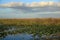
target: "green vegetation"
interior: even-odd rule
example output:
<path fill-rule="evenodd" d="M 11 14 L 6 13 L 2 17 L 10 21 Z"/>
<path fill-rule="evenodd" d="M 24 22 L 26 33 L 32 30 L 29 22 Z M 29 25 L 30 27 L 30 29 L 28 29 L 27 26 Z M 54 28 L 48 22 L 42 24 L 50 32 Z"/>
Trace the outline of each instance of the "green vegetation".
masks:
<path fill-rule="evenodd" d="M 56 19 L 48 18 L 50 19 L 45 18 L 47 19 L 0 19 L 0 32 L 2 32 L 7 33 L 5 32 L 6 29 L 8 32 L 6 32 L 9 34 L 24 33 L 25 32 L 31 34 L 37 34 L 42 35 L 43 34 L 48 35 L 58 33 L 60 33 L 60 19 Z M 10 29 L 11 29 L 14 28 L 16 29 L 13 31 L 8 31 Z"/>
<path fill-rule="evenodd" d="M 60 25 L 57 26 L 56 25 L 48 25 L 47 27 L 46 25 L 29 25 L 28 27 L 27 25 L 22 25 L 22 26 L 9 26 L 9 27 L 5 25 L 5 26 L 2 26 L 2 27 L 0 25 L 1 28 L 0 31 L 3 31 L 4 32 L 6 30 L 8 31 L 9 29 L 13 27 L 17 29 L 15 31 L 12 31 L 13 33 L 24 33 L 24 32 L 27 32 L 27 33 L 37 34 L 37 33 L 39 34 L 42 35 L 42 34 L 50 35 L 51 34 L 59 33 L 60 32 Z M 8 32 L 8 33 L 11 33 L 11 32 Z M 6 27 L 5 26 L 6 26 Z M 8 27 L 8 28 L 7 27 Z"/>

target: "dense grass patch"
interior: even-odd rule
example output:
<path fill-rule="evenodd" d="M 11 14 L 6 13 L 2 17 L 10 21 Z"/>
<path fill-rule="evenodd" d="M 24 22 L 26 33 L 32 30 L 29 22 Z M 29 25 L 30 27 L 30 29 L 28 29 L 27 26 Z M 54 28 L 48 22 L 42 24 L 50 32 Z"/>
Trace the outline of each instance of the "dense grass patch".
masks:
<path fill-rule="evenodd" d="M 37 34 L 42 35 L 43 34 L 48 35 L 58 33 L 60 32 L 60 19 L 57 19 L 53 18 L 55 19 L 49 18 L 45 18 L 47 19 L 0 19 L 0 32 L 2 32 L 6 33 L 5 31 L 6 30 L 9 32 L 6 32 L 10 34 L 22 33 L 26 33 L 24 32 L 31 34 Z M 8 31 L 10 29 L 11 29 L 14 28 L 14 31 Z"/>

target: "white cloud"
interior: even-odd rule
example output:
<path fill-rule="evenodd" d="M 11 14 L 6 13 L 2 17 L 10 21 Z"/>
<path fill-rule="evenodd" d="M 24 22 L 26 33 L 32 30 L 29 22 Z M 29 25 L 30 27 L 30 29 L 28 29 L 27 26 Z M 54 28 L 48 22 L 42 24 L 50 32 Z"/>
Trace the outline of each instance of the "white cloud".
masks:
<path fill-rule="evenodd" d="M 57 3 L 56 3 L 59 8 L 60 6 L 60 2 L 59 2 Z"/>
<path fill-rule="evenodd" d="M 23 6 L 23 3 L 21 2 L 9 2 L 11 3 L 1 4 L 0 6 L 3 7 L 12 7 L 19 6 Z"/>
<path fill-rule="evenodd" d="M 48 5 L 51 6 L 55 5 L 57 4 L 53 2 L 49 2 Z"/>
<path fill-rule="evenodd" d="M 59 17 L 60 13 L 60 2 L 38 2 L 28 3 L 16 2 L 10 2 L 12 3 L 0 4 L 0 8 L 3 8 L 3 10 L 0 9 L 0 13 L 3 13 L 1 14 L 0 14 L 0 18 L 34 18 L 47 17 L 55 17 L 59 18 L 60 16 Z M 5 9 L 4 10 L 4 8 L 5 8 Z M 10 11 L 7 11 L 8 10 Z"/>
<path fill-rule="evenodd" d="M 51 6 L 56 6 L 60 7 L 60 3 L 58 2 L 33 2 L 29 4 L 30 3 L 26 3 L 18 2 L 10 2 L 12 3 L 8 3 L 0 5 L 1 6 L 6 7 L 10 7 L 21 6 L 32 7 L 40 7 Z"/>
<path fill-rule="evenodd" d="M 49 12 L 60 11 L 60 2 L 53 2 L 49 1 L 51 2 L 37 2 L 27 3 L 17 2 L 13 2 L 4 4 L 0 4 L 0 8 L 11 8 L 15 10 L 16 9 L 17 9 L 25 13 L 26 11 L 26 13 L 29 12 L 44 12 L 48 11 Z"/>

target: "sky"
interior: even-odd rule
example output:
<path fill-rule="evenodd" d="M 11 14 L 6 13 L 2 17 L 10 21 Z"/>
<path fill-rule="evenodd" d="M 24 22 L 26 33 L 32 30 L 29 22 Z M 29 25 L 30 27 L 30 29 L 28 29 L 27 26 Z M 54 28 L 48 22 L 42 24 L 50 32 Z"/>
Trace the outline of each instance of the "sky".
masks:
<path fill-rule="evenodd" d="M 0 0 L 0 18 L 51 18 L 49 17 L 54 18 L 60 18 L 59 14 L 60 16 L 60 0 Z"/>
<path fill-rule="evenodd" d="M 59 0 L 0 0 L 0 3 L 4 3 L 13 2 L 25 2 L 23 3 L 29 2 L 29 3 L 33 2 L 37 2 L 46 1 L 44 2 L 50 1 L 59 2 Z"/>

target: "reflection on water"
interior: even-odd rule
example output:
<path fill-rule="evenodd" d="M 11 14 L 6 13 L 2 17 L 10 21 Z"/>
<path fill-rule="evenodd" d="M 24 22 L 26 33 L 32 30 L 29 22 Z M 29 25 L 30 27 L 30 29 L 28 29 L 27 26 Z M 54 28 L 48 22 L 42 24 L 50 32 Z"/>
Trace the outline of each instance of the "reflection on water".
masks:
<path fill-rule="evenodd" d="M 36 35 L 34 36 L 33 34 L 29 34 L 25 33 L 19 34 L 20 33 L 16 34 L 11 34 L 13 35 L 9 34 L 10 35 L 6 34 L 8 35 L 5 34 L 0 37 L 0 40 L 48 40 L 49 37 L 49 39 L 50 40 L 60 40 L 60 37 L 56 36 L 51 36 L 47 37 L 49 36 L 43 35 L 42 36 Z"/>
<path fill-rule="evenodd" d="M 12 27 L 8 28 L 10 27 L 6 27 L 6 28 L 1 26 L 0 33 L 0 40 L 60 40 L 60 36 L 52 35 L 46 36 L 48 35 L 41 35 L 40 33 L 40 36 L 37 32 L 37 34 L 30 33 L 29 35 L 26 31 L 26 28 L 23 27 L 19 28 L 18 26 L 18 28 Z M 27 30 L 28 29 L 30 28 L 27 28 Z M 21 33 L 22 31 L 23 33 Z M 21 31 L 21 29 L 22 29 L 22 30 Z M 29 31 L 30 30 L 28 30 L 28 31 Z M 25 31 L 26 32 L 24 32 L 24 31 Z"/>
<path fill-rule="evenodd" d="M 9 35 L 4 38 L 4 40 L 33 40 L 33 39 L 32 35 L 26 34 L 18 34 L 14 35 Z"/>
<path fill-rule="evenodd" d="M 14 35 L 15 34 L 11 35 L 8 35 L 3 38 L 0 38 L 0 40 L 34 40 L 33 34 L 29 34 L 24 33 L 20 34 L 16 34 Z"/>

